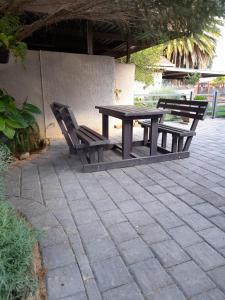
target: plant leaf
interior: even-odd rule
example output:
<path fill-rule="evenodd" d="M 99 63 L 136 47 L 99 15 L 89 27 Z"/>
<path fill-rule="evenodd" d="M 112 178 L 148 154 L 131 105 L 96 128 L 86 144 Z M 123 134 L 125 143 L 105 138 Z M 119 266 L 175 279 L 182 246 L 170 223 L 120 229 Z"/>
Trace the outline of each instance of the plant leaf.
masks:
<path fill-rule="evenodd" d="M 4 119 L 0 117 L 0 131 L 4 131 L 5 127 L 5 120 Z"/>
<path fill-rule="evenodd" d="M 27 111 L 27 112 L 36 114 L 40 114 L 42 113 L 40 109 L 36 106 L 26 102 L 24 102 L 23 106 L 23 110 Z"/>
<path fill-rule="evenodd" d="M 10 139 L 14 139 L 13 138 L 15 134 L 15 130 L 7 126 L 6 126 L 4 130 L 3 129 L 3 133 L 6 134 L 4 135 Z"/>
<path fill-rule="evenodd" d="M 27 127 L 27 125 L 24 121 L 22 125 L 21 122 L 17 122 L 16 120 L 10 119 L 6 119 L 5 122 L 7 125 L 11 127 L 16 129 L 23 128 Z"/>
<path fill-rule="evenodd" d="M 28 125 L 28 126 L 34 124 L 36 122 L 34 116 L 28 112 L 24 111 L 22 112 L 21 113 L 21 114 L 25 121 Z"/>
<path fill-rule="evenodd" d="M 5 112 L 6 108 L 4 102 L 0 102 L 0 112 Z M 0 98 L 0 100 L 1 100 L 1 99 Z"/>

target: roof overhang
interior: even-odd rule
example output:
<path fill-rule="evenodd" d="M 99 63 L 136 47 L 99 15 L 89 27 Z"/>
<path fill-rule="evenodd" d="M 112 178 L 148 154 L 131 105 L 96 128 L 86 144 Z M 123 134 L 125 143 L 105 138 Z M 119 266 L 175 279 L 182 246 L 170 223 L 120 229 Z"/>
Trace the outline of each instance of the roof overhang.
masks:
<path fill-rule="evenodd" d="M 123 56 L 127 56 L 131 53 L 156 45 L 166 41 L 190 34 L 194 32 L 200 32 L 208 21 L 217 16 L 220 17 L 225 15 L 225 3 L 222 1 L 205 0 L 204 5 L 200 1 L 192 0 L 187 1 L 127 0 L 54 0 L 17 0 L 13 1 L 5 0 L 0 0 L 0 15 L 6 13 L 20 14 L 24 25 L 22 29 L 19 33 L 19 38 L 27 42 L 29 49 L 82 53 L 113 56 L 117 58 Z"/>
<path fill-rule="evenodd" d="M 181 80 L 185 78 L 189 74 L 200 74 L 202 79 L 203 78 L 216 77 L 225 76 L 225 72 L 209 70 L 193 69 L 184 68 L 170 67 L 164 67 L 163 69 L 162 67 L 163 76 L 162 74 L 163 79 L 179 79 Z"/>

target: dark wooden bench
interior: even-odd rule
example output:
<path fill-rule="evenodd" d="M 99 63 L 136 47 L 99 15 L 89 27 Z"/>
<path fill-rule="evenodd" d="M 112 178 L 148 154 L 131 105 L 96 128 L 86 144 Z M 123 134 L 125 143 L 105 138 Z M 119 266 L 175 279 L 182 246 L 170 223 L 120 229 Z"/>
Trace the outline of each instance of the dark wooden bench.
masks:
<path fill-rule="evenodd" d="M 162 133 L 161 148 L 166 150 L 167 146 L 167 134 L 172 134 L 172 146 L 171 153 L 178 152 L 188 151 L 193 137 L 193 136 L 197 135 L 195 131 L 199 120 L 203 120 L 206 114 L 208 102 L 206 101 L 190 101 L 184 100 L 164 99 L 160 99 L 157 104 L 157 108 L 168 109 L 170 110 L 170 114 L 175 116 L 184 117 L 188 118 L 193 120 L 189 130 L 187 130 L 180 128 L 163 124 L 164 118 L 161 119 L 158 130 L 159 133 Z M 139 123 L 144 129 L 144 145 L 148 144 L 149 129 L 151 125 L 151 121 L 140 121 Z"/>
<path fill-rule="evenodd" d="M 52 111 L 57 121 L 70 149 L 70 153 L 77 153 L 80 157 L 83 163 L 84 164 L 91 163 L 95 163 L 97 158 L 98 163 L 103 161 L 103 151 L 106 146 L 110 143 L 109 140 L 100 134 L 86 126 L 79 126 L 72 111 L 70 107 L 56 102 L 52 102 L 51 107 Z"/>

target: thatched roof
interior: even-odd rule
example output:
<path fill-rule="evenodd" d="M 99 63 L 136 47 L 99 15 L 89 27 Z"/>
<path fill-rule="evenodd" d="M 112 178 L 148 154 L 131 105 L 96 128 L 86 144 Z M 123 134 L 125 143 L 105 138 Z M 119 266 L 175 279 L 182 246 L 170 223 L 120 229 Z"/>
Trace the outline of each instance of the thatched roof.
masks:
<path fill-rule="evenodd" d="M 27 41 L 29 48 L 34 49 L 39 49 L 63 51 L 82 53 L 87 53 L 88 47 L 93 49 L 93 54 L 101 54 L 119 57 L 127 54 L 127 51 L 134 52 L 147 47 L 158 44 L 167 40 L 190 34 L 193 32 L 199 32 L 207 22 L 216 16 L 224 16 L 225 10 L 225 5 L 223 0 L 186 0 L 182 1 L 168 0 L 0 0 L 0 14 L 9 13 L 20 13 L 24 25 L 19 34 L 20 39 Z"/>

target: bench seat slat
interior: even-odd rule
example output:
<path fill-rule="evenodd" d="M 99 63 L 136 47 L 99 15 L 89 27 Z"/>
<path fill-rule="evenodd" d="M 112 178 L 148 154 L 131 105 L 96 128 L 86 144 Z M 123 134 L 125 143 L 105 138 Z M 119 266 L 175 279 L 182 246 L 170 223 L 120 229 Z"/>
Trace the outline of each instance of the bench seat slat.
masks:
<path fill-rule="evenodd" d="M 187 130 L 180 128 L 175 127 L 164 124 L 159 124 L 158 128 L 159 132 L 167 132 L 173 134 L 175 134 L 181 136 L 193 136 L 197 134 L 193 131 Z M 151 126 L 151 122 L 149 121 L 143 121 L 138 123 L 141 124 L 142 127 L 149 127 Z"/>

